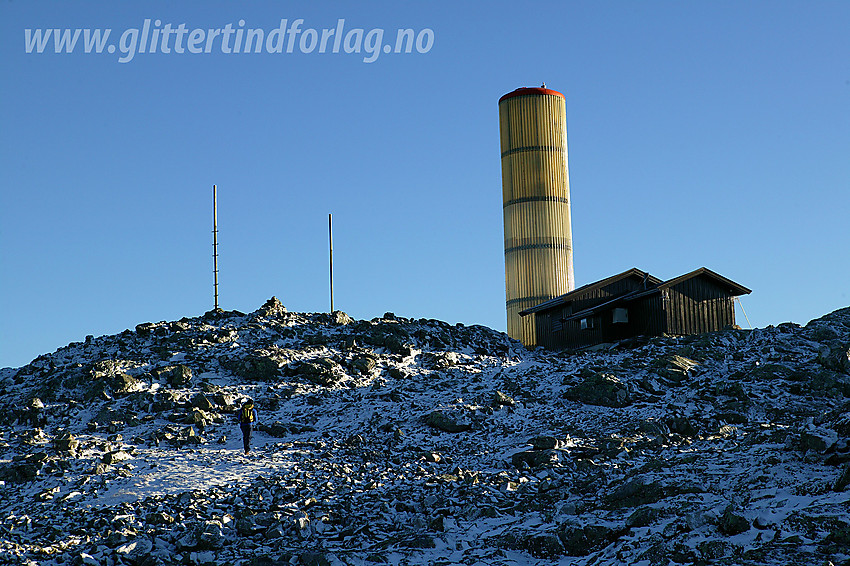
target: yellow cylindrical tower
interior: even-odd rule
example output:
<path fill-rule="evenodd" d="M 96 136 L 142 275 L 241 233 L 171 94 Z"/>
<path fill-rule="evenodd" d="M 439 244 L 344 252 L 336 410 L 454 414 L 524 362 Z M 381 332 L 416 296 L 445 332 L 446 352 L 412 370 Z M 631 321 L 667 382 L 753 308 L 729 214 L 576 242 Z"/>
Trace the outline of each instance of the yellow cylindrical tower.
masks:
<path fill-rule="evenodd" d="M 507 324 L 508 335 L 529 347 L 537 346 L 534 316 L 519 317 L 518 312 L 573 290 L 574 284 L 568 170 L 565 99 L 560 92 L 542 88 L 520 88 L 503 96 L 499 102 L 504 221 Z"/>

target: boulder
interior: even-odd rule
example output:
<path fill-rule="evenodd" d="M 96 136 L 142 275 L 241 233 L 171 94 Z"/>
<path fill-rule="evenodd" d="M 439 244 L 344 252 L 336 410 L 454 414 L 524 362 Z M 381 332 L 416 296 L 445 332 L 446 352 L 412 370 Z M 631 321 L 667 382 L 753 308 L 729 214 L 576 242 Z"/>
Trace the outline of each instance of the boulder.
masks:
<path fill-rule="evenodd" d="M 627 386 L 615 376 L 607 373 L 593 373 L 579 384 L 567 390 L 564 394 L 565 398 L 585 404 L 618 408 L 628 406 L 631 402 L 631 397 Z"/>
<path fill-rule="evenodd" d="M 226 539 L 221 521 L 211 520 L 206 522 L 198 528 L 195 534 L 196 540 L 195 547 L 200 550 L 214 550 L 222 548 L 225 545 Z"/>
<path fill-rule="evenodd" d="M 189 386 L 192 380 L 192 371 L 188 366 L 181 364 L 174 366 L 169 366 L 155 370 L 155 375 L 157 378 L 165 380 L 167 384 L 174 388 L 183 388 Z"/>
<path fill-rule="evenodd" d="M 368 375 L 377 365 L 374 357 L 367 355 L 356 356 L 350 363 L 349 366 L 352 371 L 356 371 L 363 375 Z"/>
<path fill-rule="evenodd" d="M 693 369 L 697 367 L 699 363 L 689 358 L 673 354 L 671 355 L 665 355 L 652 364 L 655 373 L 673 383 L 680 383 L 689 377 Z"/>
<path fill-rule="evenodd" d="M 719 531 L 725 535 L 732 536 L 746 532 L 750 529 L 750 523 L 742 516 L 734 512 L 733 508 L 730 505 L 724 512 L 720 518 L 718 524 Z"/>
<path fill-rule="evenodd" d="M 326 555 L 320 552 L 306 551 L 299 554 L 298 563 L 302 566 L 330 566 L 331 564 Z"/>
<path fill-rule="evenodd" d="M 826 368 L 842 373 L 850 374 L 850 343 L 839 340 L 831 340 L 821 347 L 818 354 L 818 362 Z"/>
<path fill-rule="evenodd" d="M 147 323 L 142 323 L 135 326 L 135 330 L 139 337 L 146 337 L 150 336 L 151 332 L 158 326 L 154 323 L 146 322 Z"/>
<path fill-rule="evenodd" d="M 526 465 L 531 468 L 537 468 L 547 466 L 558 462 L 559 458 L 557 450 L 530 450 L 516 453 L 512 455 L 511 462 L 514 467 L 521 469 Z"/>
<path fill-rule="evenodd" d="M 669 431 L 686 437 L 694 437 L 699 433 L 698 429 L 689 418 L 680 415 L 668 417 L 666 420 L 666 424 Z"/>
<path fill-rule="evenodd" d="M 515 406 L 515 400 L 501 391 L 496 390 L 498 391 L 494 392 L 491 401 L 491 406 L 495 407 L 508 406 Z"/>
<path fill-rule="evenodd" d="M 148 556 L 153 548 L 152 542 L 148 539 L 144 537 L 139 537 L 119 547 L 115 551 L 116 555 L 126 562 L 132 565 L 140 565 Z"/>
<path fill-rule="evenodd" d="M 523 551 L 528 553 L 535 558 L 553 561 L 558 559 L 564 555 L 565 550 L 558 533 L 554 532 L 547 532 L 539 533 L 535 532 L 513 531 L 509 531 L 501 536 L 499 543 L 509 549 Z"/>
<path fill-rule="evenodd" d="M 270 357 L 257 353 L 253 353 L 241 358 L 220 361 L 221 366 L 230 371 L 237 376 L 253 382 L 264 382 L 276 380 L 280 375 L 278 363 Z"/>
<path fill-rule="evenodd" d="M 459 355 L 455 352 L 423 352 L 417 355 L 417 360 L 422 367 L 439 370 L 444 370 L 457 365 L 459 362 Z"/>
<path fill-rule="evenodd" d="M 341 311 L 334 311 L 332 317 L 332 322 L 337 325 L 348 325 L 354 321 L 345 312 Z"/>
<path fill-rule="evenodd" d="M 151 524 L 149 525 L 166 526 L 175 523 L 176 519 L 171 515 L 165 512 L 159 511 L 161 512 L 154 512 L 147 515 L 145 519 L 146 523 Z"/>
<path fill-rule="evenodd" d="M 310 381 L 319 385 L 328 386 L 332 385 L 338 381 L 345 375 L 341 366 L 336 362 L 329 358 L 317 358 L 317 359 L 300 363 L 297 367 L 296 374 Z"/>
<path fill-rule="evenodd" d="M 472 429 L 472 422 L 465 413 L 455 410 L 434 410 L 425 417 L 425 424 L 442 431 L 447 432 L 454 433 L 466 431 Z"/>
<path fill-rule="evenodd" d="M 106 454 L 102 457 L 102 462 L 108 465 L 113 465 L 120 462 L 132 459 L 132 455 L 124 450 L 119 450 L 114 452 L 110 452 Z"/>
<path fill-rule="evenodd" d="M 560 441 L 556 437 L 547 435 L 541 435 L 530 439 L 528 443 L 532 445 L 535 450 L 552 450 L 560 447 Z"/>
<path fill-rule="evenodd" d="M 42 464 L 33 462 L 14 462 L 9 464 L 0 465 L 0 480 L 9 483 L 24 483 L 32 481 L 36 479 Z"/>
<path fill-rule="evenodd" d="M 631 514 L 626 520 L 626 528 L 646 527 L 656 522 L 660 518 L 662 514 L 660 510 L 649 506 L 642 506 L 631 513 Z"/>
<path fill-rule="evenodd" d="M 214 403 L 203 393 L 199 392 L 192 397 L 191 401 L 191 405 L 196 408 L 200 409 L 204 411 L 213 411 L 216 407 Z"/>
<path fill-rule="evenodd" d="M 121 396 L 128 395 L 132 393 L 140 391 L 146 388 L 145 384 L 137 379 L 125 373 L 120 373 L 113 376 L 110 380 L 110 385 L 114 394 L 117 396 Z"/>
<path fill-rule="evenodd" d="M 559 529 L 558 536 L 564 548 L 564 553 L 569 556 L 586 556 L 607 546 L 618 538 L 618 533 L 611 528 L 599 525 L 593 525 L 579 526 L 568 524 L 564 524 Z"/>
<path fill-rule="evenodd" d="M 838 441 L 838 434 L 833 430 L 810 425 L 806 429 L 801 432 L 799 443 L 800 449 L 804 452 L 810 451 L 820 453 L 824 453 Z"/>
<path fill-rule="evenodd" d="M 840 492 L 845 491 L 850 483 L 850 465 L 846 465 L 844 469 L 834 485 L 832 489 L 836 492 Z"/>
<path fill-rule="evenodd" d="M 642 478 L 635 478 L 625 482 L 603 497 L 605 502 L 613 509 L 634 507 L 651 504 L 667 497 L 667 491 L 664 486 L 656 482 L 648 482 Z"/>
<path fill-rule="evenodd" d="M 316 431 L 315 427 L 308 425 L 297 423 L 284 423 L 279 421 L 275 421 L 270 425 L 260 424 L 256 426 L 257 430 L 266 433 L 275 438 L 284 438 L 290 435 Z"/>
<path fill-rule="evenodd" d="M 76 440 L 74 436 L 69 433 L 63 433 L 56 438 L 53 443 L 54 449 L 58 452 L 64 454 L 75 455 L 80 446 L 80 442 Z"/>

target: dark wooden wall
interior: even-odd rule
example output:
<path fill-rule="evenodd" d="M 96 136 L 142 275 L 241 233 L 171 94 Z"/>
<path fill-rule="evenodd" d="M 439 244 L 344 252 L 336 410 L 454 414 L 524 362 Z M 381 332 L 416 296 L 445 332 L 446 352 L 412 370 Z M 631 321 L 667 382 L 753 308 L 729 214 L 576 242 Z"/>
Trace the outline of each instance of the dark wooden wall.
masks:
<path fill-rule="evenodd" d="M 667 333 L 677 335 L 697 334 L 721 330 L 726 327 L 735 324 L 734 307 L 734 297 L 730 296 L 728 291 L 704 276 L 698 276 L 680 283 L 666 290 Z"/>
<path fill-rule="evenodd" d="M 642 288 L 644 278 L 637 276 L 629 276 L 597 289 L 592 289 L 564 306 L 559 306 L 547 311 L 539 312 L 530 316 L 535 316 L 538 344 L 548 349 L 576 348 L 631 336 L 632 317 L 630 312 L 629 324 L 612 324 L 610 312 L 596 317 L 594 328 L 584 330 L 580 329 L 580 320 L 576 320 L 560 323 L 559 320 L 582 310 L 587 309 L 616 297 Z"/>

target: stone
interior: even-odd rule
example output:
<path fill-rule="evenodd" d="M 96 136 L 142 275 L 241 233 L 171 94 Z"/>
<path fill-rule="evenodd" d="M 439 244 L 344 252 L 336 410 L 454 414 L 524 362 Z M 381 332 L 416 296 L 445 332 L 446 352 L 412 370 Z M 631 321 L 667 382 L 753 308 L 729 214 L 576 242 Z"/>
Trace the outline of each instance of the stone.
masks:
<path fill-rule="evenodd" d="M 397 380 L 401 380 L 406 379 L 408 375 L 407 371 L 402 368 L 394 367 L 390 367 L 387 371 L 388 375 L 392 378 Z"/>
<path fill-rule="evenodd" d="M 652 364 L 655 373 L 673 383 L 680 383 L 689 377 L 693 369 L 697 367 L 699 363 L 683 356 L 673 354 L 663 356 Z"/>
<path fill-rule="evenodd" d="M 297 368 L 297 375 L 298 375 L 316 384 L 324 386 L 328 386 L 332 385 L 338 381 L 344 376 L 344 372 L 339 364 L 330 358 L 319 358 L 314 360 L 300 363 Z"/>
<path fill-rule="evenodd" d="M 193 408 L 188 414 L 186 418 L 187 424 L 197 425 L 201 430 L 204 430 L 206 426 L 210 423 L 211 419 L 204 411 L 198 408 Z"/>
<path fill-rule="evenodd" d="M 534 450 L 552 450 L 557 448 L 561 445 L 559 441 L 555 436 L 541 435 L 529 440 L 529 444 L 533 445 Z"/>
<path fill-rule="evenodd" d="M 135 330 L 137 334 L 141 337 L 146 337 L 150 336 L 151 332 L 156 328 L 156 324 L 148 322 L 146 323 L 142 323 L 135 326 Z"/>
<path fill-rule="evenodd" d="M 513 454 L 511 458 L 511 464 L 519 470 L 526 466 L 533 468 L 537 468 L 551 465 L 558 462 L 559 458 L 558 454 L 556 450 L 530 450 Z"/>
<path fill-rule="evenodd" d="M 334 324 L 339 325 L 347 325 L 352 323 L 353 319 L 343 311 L 334 311 L 332 316 L 332 320 Z"/>
<path fill-rule="evenodd" d="M 651 436 L 664 436 L 670 433 L 671 431 L 668 425 L 664 421 L 654 418 L 643 419 L 639 424 L 639 430 L 644 433 Z"/>
<path fill-rule="evenodd" d="M 195 547 L 199 550 L 214 550 L 222 548 L 225 544 L 226 538 L 223 531 L 223 527 L 221 523 L 217 521 L 206 521 L 198 530 L 196 534 L 196 543 Z"/>
<path fill-rule="evenodd" d="M 648 506 L 641 506 L 633 512 L 626 520 L 626 528 L 645 527 L 654 524 L 662 515 L 661 510 Z"/>
<path fill-rule="evenodd" d="M 144 559 L 148 556 L 153 548 L 152 542 L 145 537 L 139 537 L 117 548 L 115 551 L 117 555 L 130 564 L 137 565 L 141 564 Z"/>
<path fill-rule="evenodd" d="M 422 352 L 415 357 L 422 367 L 439 370 L 445 370 L 457 365 L 459 361 L 459 355 L 455 352 Z"/>
<path fill-rule="evenodd" d="M 124 396 L 145 389 L 147 385 L 125 373 L 120 373 L 115 375 L 110 379 L 110 383 L 113 393 L 117 396 Z"/>
<path fill-rule="evenodd" d="M 261 316 L 272 317 L 279 317 L 285 315 L 287 311 L 286 307 L 281 302 L 281 301 L 274 296 L 266 301 L 258 311 Z"/>
<path fill-rule="evenodd" d="M 320 552 L 310 551 L 305 551 L 299 555 L 298 562 L 301 566 L 331 566 L 331 562 L 326 556 L 326 555 Z"/>
<path fill-rule="evenodd" d="M 260 353 L 253 353 L 241 358 L 236 358 L 224 361 L 220 360 L 220 364 L 235 375 L 252 382 L 263 382 L 274 381 L 280 377 L 280 369 L 278 363 L 273 359 Z"/>
<path fill-rule="evenodd" d="M 8 464 L 0 465 L 0 480 L 9 483 L 24 483 L 32 481 L 37 478 L 41 465 L 37 463 L 23 462 L 15 462 Z"/>
<path fill-rule="evenodd" d="M 80 446 L 80 442 L 76 440 L 74 436 L 69 433 L 64 433 L 55 439 L 54 438 L 53 446 L 56 451 L 63 454 L 75 455 Z"/>
<path fill-rule="evenodd" d="M 660 534 L 656 534 L 649 537 L 648 542 L 648 548 L 637 557 L 640 562 L 646 562 L 653 566 L 666 566 L 670 564 L 669 551 L 666 543 Z"/>
<path fill-rule="evenodd" d="M 173 516 L 165 512 L 155 512 L 147 515 L 145 520 L 148 524 L 164 526 L 173 524 L 176 520 Z"/>
<path fill-rule="evenodd" d="M 156 377 L 165 380 L 167 384 L 174 388 L 184 388 L 190 385 L 192 380 L 192 371 L 188 366 L 181 364 L 174 366 L 169 366 L 155 370 Z"/>
<path fill-rule="evenodd" d="M 112 469 L 109 465 L 101 462 L 95 465 L 95 467 L 91 469 L 90 474 L 95 475 L 101 475 L 105 474 Z"/>
<path fill-rule="evenodd" d="M 730 545 L 726 541 L 720 540 L 708 540 L 697 544 L 697 549 L 703 559 L 709 561 L 713 561 L 724 558 L 730 551 Z"/>
<path fill-rule="evenodd" d="M 195 407 L 200 409 L 204 411 L 213 411 L 216 407 L 210 399 L 203 393 L 197 393 L 192 399 L 191 403 Z"/>
<path fill-rule="evenodd" d="M 687 437 L 694 437 L 699 433 L 698 429 L 689 418 L 682 416 L 673 416 L 666 419 L 666 424 L 669 431 Z"/>
<path fill-rule="evenodd" d="M 810 426 L 801 432 L 799 441 L 800 449 L 804 452 L 811 451 L 822 454 L 824 453 L 838 441 L 838 436 L 836 432 L 830 429 L 818 428 Z"/>
<path fill-rule="evenodd" d="M 585 404 L 618 408 L 625 407 L 631 404 L 631 397 L 627 386 L 615 376 L 607 373 L 594 373 L 584 379 L 582 383 L 568 389 L 564 394 L 565 398 Z"/>
<path fill-rule="evenodd" d="M 510 549 L 528 552 L 532 556 L 539 559 L 550 560 L 556 560 L 564 555 L 565 550 L 558 533 L 552 532 L 536 533 L 532 532 L 510 531 L 501 536 L 501 544 Z"/>
<path fill-rule="evenodd" d="M 219 563 L 217 562 L 215 552 L 208 550 L 196 551 L 189 553 L 189 563 L 194 566 L 213 566 Z"/>
<path fill-rule="evenodd" d="M 358 356 L 351 361 L 349 365 L 352 370 L 358 372 L 363 375 L 368 375 L 376 366 L 376 361 L 373 356 Z"/>
<path fill-rule="evenodd" d="M 607 527 L 599 525 L 576 526 L 569 524 L 564 524 L 559 529 L 558 536 L 564 548 L 564 553 L 569 556 L 586 556 L 593 552 L 603 548 L 618 538 L 618 534 L 613 530 Z"/>
<path fill-rule="evenodd" d="M 734 512 L 733 508 L 730 505 L 724 512 L 720 518 L 718 524 L 718 530 L 725 535 L 732 536 L 746 532 L 750 529 L 750 523 L 742 516 Z"/>
<path fill-rule="evenodd" d="M 838 340 L 831 340 L 821 347 L 818 354 L 818 362 L 826 368 L 842 373 L 850 374 L 850 343 L 845 342 Z"/>
<path fill-rule="evenodd" d="M 286 529 L 282 524 L 278 523 L 272 525 L 266 530 L 264 535 L 266 539 L 272 540 L 282 538 L 286 536 Z"/>
<path fill-rule="evenodd" d="M 840 492 L 845 491 L 850 483 L 850 465 L 846 465 L 843 470 L 841 474 L 831 489 L 835 492 Z"/>
<path fill-rule="evenodd" d="M 493 395 L 491 401 L 491 406 L 496 407 L 507 406 L 511 407 L 516 405 L 515 400 L 501 391 L 496 391 Z"/>
<path fill-rule="evenodd" d="M 625 482 L 608 494 L 604 496 L 604 499 L 609 506 L 614 509 L 640 506 L 655 503 L 666 497 L 667 497 L 667 490 L 660 484 L 656 482 L 648 482 L 642 478 L 635 478 Z"/>
<path fill-rule="evenodd" d="M 298 423 L 286 423 L 279 421 L 275 421 L 270 425 L 261 424 L 256 426 L 257 430 L 264 432 L 275 438 L 284 438 L 291 435 L 304 433 L 305 432 L 316 432 L 316 428 L 309 425 Z"/>
<path fill-rule="evenodd" d="M 472 422 L 465 414 L 459 411 L 441 410 L 434 410 L 425 417 L 425 424 L 442 431 L 453 433 L 468 431 L 472 428 Z"/>
<path fill-rule="evenodd" d="M 111 465 L 127 460 L 132 459 L 132 455 L 127 452 L 122 450 L 119 450 L 114 452 L 110 452 L 106 454 L 102 457 L 102 461 L 104 464 Z"/>
<path fill-rule="evenodd" d="M 395 335 L 390 335 L 385 341 L 385 347 L 393 354 L 399 355 L 406 358 L 414 354 L 412 346 L 405 341 L 405 339 Z"/>

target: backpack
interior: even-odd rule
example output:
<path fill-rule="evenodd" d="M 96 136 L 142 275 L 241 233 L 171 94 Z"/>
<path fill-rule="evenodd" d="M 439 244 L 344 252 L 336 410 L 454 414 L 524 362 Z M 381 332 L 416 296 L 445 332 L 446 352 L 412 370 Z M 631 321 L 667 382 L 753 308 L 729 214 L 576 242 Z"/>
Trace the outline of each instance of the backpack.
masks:
<path fill-rule="evenodd" d="M 253 405 L 246 405 L 241 408 L 241 414 L 240 423 L 250 423 L 254 422 L 254 414 Z"/>

